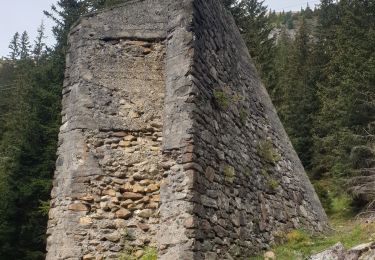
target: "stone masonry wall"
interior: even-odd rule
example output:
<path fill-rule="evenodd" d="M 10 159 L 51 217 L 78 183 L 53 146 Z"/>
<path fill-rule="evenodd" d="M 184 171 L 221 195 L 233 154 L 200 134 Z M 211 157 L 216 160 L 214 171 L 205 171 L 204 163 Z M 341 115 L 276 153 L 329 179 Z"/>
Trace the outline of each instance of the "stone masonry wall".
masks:
<path fill-rule="evenodd" d="M 156 233 L 159 228 L 159 209 L 160 196 L 159 189 L 163 171 L 161 166 L 162 158 L 161 150 L 165 85 L 164 65 L 165 49 L 165 11 L 158 1 L 139 1 L 111 10 L 111 17 L 100 13 L 82 18 L 80 22 L 72 31 L 70 38 L 71 47 L 67 57 L 67 68 L 63 94 L 63 123 L 59 137 L 60 143 L 48 227 L 48 252 L 47 259 L 117 259 L 120 253 L 124 251 L 134 252 L 140 255 L 146 246 L 156 247 Z"/>
<path fill-rule="evenodd" d="M 191 79 L 195 87 L 194 96 L 191 103 L 193 107 L 191 116 L 194 123 L 194 149 L 190 157 L 192 162 L 196 163 L 195 178 L 196 203 L 194 209 L 195 223 L 192 227 L 196 241 L 194 247 L 197 259 L 226 259 L 231 257 L 241 259 L 248 257 L 261 249 L 266 249 L 277 237 L 291 229 L 303 228 L 315 232 L 323 231 L 326 216 L 301 164 L 285 132 L 268 95 L 258 76 L 241 36 L 231 16 L 217 0 L 196 0 L 194 4 L 194 59 L 191 71 Z"/>
<path fill-rule="evenodd" d="M 297 156 L 287 136 L 265 89 L 262 85 L 240 34 L 231 16 L 222 6 L 219 0 L 134 0 L 120 6 L 84 16 L 72 29 L 69 39 L 70 46 L 63 91 L 63 124 L 60 131 L 58 157 L 48 225 L 47 260 L 72 259 L 117 259 L 123 252 L 139 258 L 147 247 L 157 247 L 159 260 L 187 259 L 244 259 L 267 247 L 280 235 L 289 229 L 300 228 L 320 233 L 326 226 L 326 216 Z"/>

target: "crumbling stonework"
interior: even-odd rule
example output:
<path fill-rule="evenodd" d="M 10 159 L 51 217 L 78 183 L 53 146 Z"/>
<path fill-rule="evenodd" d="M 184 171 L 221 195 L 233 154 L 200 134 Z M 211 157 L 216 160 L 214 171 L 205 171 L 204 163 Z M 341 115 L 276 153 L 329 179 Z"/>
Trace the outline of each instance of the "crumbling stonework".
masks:
<path fill-rule="evenodd" d="M 245 46 L 231 16 L 217 0 L 137 0 L 100 12 L 84 16 L 71 31 L 66 73 L 63 92 L 63 118 L 48 229 L 47 259 L 116 259 L 122 254 L 142 255 L 145 248 L 158 248 L 159 259 L 243 259 L 269 246 L 277 236 L 289 229 L 302 228 L 320 233 L 326 225 L 326 215 L 283 128 L 267 93 L 261 83 Z"/>

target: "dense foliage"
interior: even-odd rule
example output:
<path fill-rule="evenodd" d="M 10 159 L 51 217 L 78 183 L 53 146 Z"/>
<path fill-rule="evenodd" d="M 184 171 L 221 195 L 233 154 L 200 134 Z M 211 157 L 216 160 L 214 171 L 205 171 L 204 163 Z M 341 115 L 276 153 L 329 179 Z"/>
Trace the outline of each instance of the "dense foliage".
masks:
<path fill-rule="evenodd" d="M 375 36 L 375 1 L 343 0 L 339 2 L 324 0 L 314 12 L 302 12 L 294 15 L 294 30 L 288 30 L 288 24 L 283 28 L 277 43 L 275 59 L 276 83 L 269 87 L 280 116 L 293 143 L 305 167 L 312 177 L 328 211 L 332 208 L 331 200 L 338 196 L 352 195 L 354 199 L 353 206 L 363 210 L 375 200 L 374 175 L 375 160 L 374 156 L 375 84 L 374 80 L 375 66 L 375 54 L 374 50 Z"/>
<path fill-rule="evenodd" d="M 375 0 L 322 0 L 320 5 L 314 10 L 309 7 L 297 13 L 282 13 L 268 12 L 262 1 L 250 0 L 223 0 L 224 4 L 232 11 L 245 41 L 289 135 L 304 165 L 314 182 L 323 204 L 328 211 L 338 205 L 333 205 L 334 198 L 351 194 L 353 204 L 361 211 L 374 206 L 375 194 L 375 161 L 374 157 L 375 111 Z M 52 49 L 45 47 L 43 24 L 38 30 L 38 36 L 32 45 L 26 32 L 14 35 L 10 42 L 10 53 L 7 59 L 0 60 L 0 195 L 0 259 L 44 259 L 47 216 L 57 143 L 57 135 L 60 122 L 60 96 L 63 77 L 67 37 L 69 29 L 79 16 L 87 12 L 120 3 L 125 0 L 59 0 L 46 15 L 55 21 L 54 33 L 57 43 Z"/>

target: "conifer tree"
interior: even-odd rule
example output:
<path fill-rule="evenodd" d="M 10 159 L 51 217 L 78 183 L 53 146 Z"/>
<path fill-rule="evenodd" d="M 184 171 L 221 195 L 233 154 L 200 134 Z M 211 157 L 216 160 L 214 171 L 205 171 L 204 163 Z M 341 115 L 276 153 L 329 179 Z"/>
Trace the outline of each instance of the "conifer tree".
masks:
<path fill-rule="evenodd" d="M 35 42 L 34 40 L 34 45 L 33 54 L 36 60 L 40 60 L 39 59 L 43 53 L 46 46 L 45 42 L 43 41 L 46 39 L 45 32 L 45 28 L 43 20 L 37 31 L 37 36 Z"/>
<path fill-rule="evenodd" d="M 237 19 L 237 23 L 241 30 L 250 54 L 254 61 L 263 81 L 267 87 L 272 88 L 272 83 L 274 82 L 273 67 L 275 40 L 271 35 L 273 29 L 270 18 L 269 19 L 267 6 L 264 5 L 264 1 L 252 0 L 244 0 L 239 2 L 238 6 L 241 10 L 240 16 Z"/>
<path fill-rule="evenodd" d="M 20 55 L 20 37 L 18 32 L 16 32 L 13 37 L 10 43 L 9 48 L 11 50 L 10 55 L 9 55 L 12 60 L 16 60 Z"/>
<path fill-rule="evenodd" d="M 20 43 L 20 57 L 21 59 L 25 59 L 29 57 L 30 53 L 30 49 L 31 47 L 29 39 L 29 37 L 26 31 L 24 31 L 21 36 Z"/>

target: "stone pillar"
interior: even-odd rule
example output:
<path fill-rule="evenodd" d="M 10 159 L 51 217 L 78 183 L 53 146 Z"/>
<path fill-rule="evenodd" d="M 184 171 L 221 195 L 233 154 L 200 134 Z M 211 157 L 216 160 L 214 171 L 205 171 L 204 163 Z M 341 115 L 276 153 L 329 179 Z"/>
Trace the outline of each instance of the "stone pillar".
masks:
<path fill-rule="evenodd" d="M 316 194 L 284 130 L 265 88 L 261 82 L 244 43 L 231 15 L 226 11 L 219 0 L 134 0 L 122 5 L 84 16 L 73 28 L 69 38 L 70 46 L 63 92 L 63 123 L 60 131 L 58 156 L 48 227 L 47 259 L 118 259 L 121 255 L 137 257 L 158 252 L 159 259 L 241 259 L 255 254 L 270 245 L 279 235 L 292 229 L 301 228 L 318 233 L 326 227 L 327 219 Z"/>

